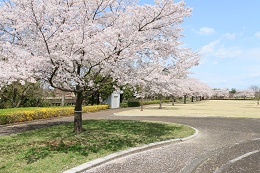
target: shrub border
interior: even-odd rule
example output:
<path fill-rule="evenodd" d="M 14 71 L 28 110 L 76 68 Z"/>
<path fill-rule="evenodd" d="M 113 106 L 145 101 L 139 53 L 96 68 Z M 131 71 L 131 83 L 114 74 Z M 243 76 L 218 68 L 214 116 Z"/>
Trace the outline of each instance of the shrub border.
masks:
<path fill-rule="evenodd" d="M 4 115 L 0 115 L 0 125 L 8 124 L 13 123 L 28 121 L 30 121 L 38 119 L 44 119 L 56 117 L 62 117 L 71 116 L 74 112 L 74 107 L 56 107 L 38 108 L 38 106 L 35 110 L 31 110 L 25 111 L 27 110 L 22 110 L 18 112 L 16 112 L 9 114 Z M 108 109 L 110 107 L 107 105 L 95 105 L 93 106 L 84 106 L 82 107 L 82 111 L 83 113 L 92 112 Z"/>

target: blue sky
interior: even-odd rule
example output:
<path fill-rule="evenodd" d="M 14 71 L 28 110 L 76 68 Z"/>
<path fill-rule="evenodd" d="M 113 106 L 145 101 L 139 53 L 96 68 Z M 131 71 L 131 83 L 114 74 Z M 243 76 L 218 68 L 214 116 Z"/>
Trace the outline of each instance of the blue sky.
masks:
<path fill-rule="evenodd" d="M 256 85 L 260 86 L 260 24 L 259 20 L 260 16 L 260 0 L 252 0 L 248 1 L 236 0 L 186 0 L 186 5 L 193 8 L 192 16 L 188 18 L 187 17 L 182 25 L 185 37 L 181 40 L 185 43 L 185 47 L 189 47 L 196 51 L 200 51 L 202 58 L 199 66 L 192 68 L 191 70 L 194 74 L 190 76 L 197 78 L 206 83 L 213 88 L 226 88 L 247 89 L 252 85 Z M 152 4 L 154 1 L 141 0 L 142 3 Z"/>

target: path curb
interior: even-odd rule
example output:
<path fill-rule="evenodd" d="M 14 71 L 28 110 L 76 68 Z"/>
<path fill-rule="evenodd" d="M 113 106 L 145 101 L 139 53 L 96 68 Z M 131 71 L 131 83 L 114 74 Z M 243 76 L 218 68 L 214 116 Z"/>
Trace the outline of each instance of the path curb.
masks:
<path fill-rule="evenodd" d="M 111 154 L 104 157 L 93 160 L 85 163 L 76 167 L 70 169 L 62 173 L 79 173 L 90 169 L 96 167 L 100 165 L 108 162 L 115 159 L 140 152 L 142 152 L 142 151 L 154 148 L 159 147 L 170 144 L 170 143 L 177 142 L 185 141 L 193 138 L 197 136 L 199 132 L 196 128 L 189 126 L 187 126 L 192 128 L 196 131 L 195 132 L 193 135 L 183 138 L 172 139 L 164 141 L 152 143 L 145 145 L 144 145 L 137 147 L 131 148 L 114 153 Z"/>

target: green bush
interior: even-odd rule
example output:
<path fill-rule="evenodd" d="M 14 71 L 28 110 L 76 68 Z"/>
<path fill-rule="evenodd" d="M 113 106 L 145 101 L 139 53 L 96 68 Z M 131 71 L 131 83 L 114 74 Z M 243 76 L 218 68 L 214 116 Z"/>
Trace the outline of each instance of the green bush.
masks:
<path fill-rule="evenodd" d="M 41 107 L 51 107 L 52 105 L 50 102 L 46 101 L 42 101 L 42 103 L 38 106 Z"/>
<path fill-rule="evenodd" d="M 120 104 L 120 107 L 124 108 L 127 107 L 138 107 L 142 104 L 138 101 L 128 101 L 130 102 L 125 102 Z M 160 104 L 160 100 L 151 100 L 149 101 L 144 101 L 143 104 L 144 105 L 156 104 Z M 171 100 L 165 100 L 162 102 L 167 103 L 171 102 Z"/>
<path fill-rule="evenodd" d="M 126 102 L 120 103 L 120 107 L 122 108 L 131 107 L 138 107 L 142 104 L 138 101 L 129 101 L 131 102 Z M 156 104 L 160 104 L 160 100 L 152 100 L 150 101 L 144 101 L 143 104 L 144 105 Z M 166 103 L 173 102 L 170 100 L 165 100 L 162 102 Z"/>
<path fill-rule="evenodd" d="M 152 100 L 150 101 L 146 101 L 143 103 L 144 105 L 155 104 L 160 104 L 160 100 Z M 163 100 L 163 103 L 167 103 L 171 102 L 171 100 Z"/>
<path fill-rule="evenodd" d="M 128 107 L 139 107 L 140 106 L 140 102 L 136 101 L 134 102 L 130 102 L 126 103 L 128 104 Z"/>
<path fill-rule="evenodd" d="M 120 103 L 120 107 L 123 108 L 124 108 L 128 107 L 128 103 L 124 102 L 122 103 Z"/>
<path fill-rule="evenodd" d="M 143 102 L 143 105 L 158 104 L 160 104 L 160 100 L 150 100 L 152 101 L 147 101 Z"/>

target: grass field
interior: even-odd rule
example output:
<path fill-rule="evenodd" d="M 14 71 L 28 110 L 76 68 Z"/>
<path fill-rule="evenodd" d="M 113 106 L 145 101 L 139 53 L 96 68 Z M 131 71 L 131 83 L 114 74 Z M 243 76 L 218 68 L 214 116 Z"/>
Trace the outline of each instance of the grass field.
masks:
<path fill-rule="evenodd" d="M 0 172 L 7 173 L 44 173 L 48 172 L 55 173 L 59 173 L 86 162 L 115 152 L 121 150 L 158 141 L 163 141 L 169 139 L 186 137 L 192 135 L 195 131 L 191 128 L 186 126 L 174 124 L 133 121 L 105 120 L 89 120 L 87 121 L 83 121 L 83 127 L 85 130 L 79 135 L 75 135 L 73 132 L 73 123 L 49 127 L 12 135 L 0 137 Z"/>
<path fill-rule="evenodd" d="M 158 109 L 159 105 L 151 105 L 144 107 L 144 111 L 140 111 L 140 107 L 132 110 L 119 112 L 115 115 L 132 116 L 179 116 L 202 117 L 221 117 L 244 118 L 260 118 L 260 107 L 255 100 L 207 100 L 206 101 L 202 101 L 186 104 L 176 104 L 173 106 L 170 104 L 163 104 L 163 109 Z"/>

